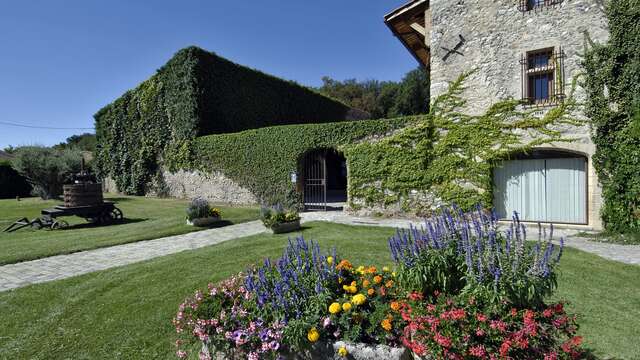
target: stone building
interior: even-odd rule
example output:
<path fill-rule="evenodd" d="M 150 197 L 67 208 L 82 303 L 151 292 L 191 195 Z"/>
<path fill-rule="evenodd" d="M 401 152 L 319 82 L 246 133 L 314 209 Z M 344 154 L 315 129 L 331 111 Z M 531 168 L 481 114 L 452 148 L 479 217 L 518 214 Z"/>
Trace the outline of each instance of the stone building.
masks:
<path fill-rule="evenodd" d="M 385 22 L 394 34 L 406 47 L 418 62 L 430 70 L 432 97 L 442 94 L 450 82 L 463 72 L 476 69 L 467 82 L 464 96 L 468 101 L 468 112 L 477 113 L 484 111 L 493 103 L 506 98 L 522 99 L 527 107 L 535 108 L 543 114 L 568 95 L 570 85 L 581 71 L 580 61 L 585 45 L 585 35 L 598 42 L 604 42 L 609 35 L 602 0 L 521 0 L 517 1 L 495 0 L 414 0 L 385 15 Z M 564 128 L 563 133 L 577 141 L 554 144 L 506 162 L 494 170 L 494 206 L 503 217 L 515 210 L 526 220 L 559 223 L 597 229 L 602 227 L 600 218 L 601 192 L 591 159 L 595 151 L 588 126 Z M 579 87 L 574 95 L 579 99 L 585 96 Z"/>

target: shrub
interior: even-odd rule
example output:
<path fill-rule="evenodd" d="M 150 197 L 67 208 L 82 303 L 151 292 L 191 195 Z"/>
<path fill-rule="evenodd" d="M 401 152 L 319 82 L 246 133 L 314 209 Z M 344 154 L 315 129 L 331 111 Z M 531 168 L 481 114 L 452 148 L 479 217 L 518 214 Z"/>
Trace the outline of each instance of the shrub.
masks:
<path fill-rule="evenodd" d="M 276 205 L 271 207 L 261 207 L 261 219 L 264 225 L 268 228 L 272 228 L 273 226 L 288 222 L 299 221 L 300 217 L 297 211 L 293 210 L 286 210 L 280 205 Z"/>
<path fill-rule="evenodd" d="M 63 184 L 73 181 L 73 175 L 80 171 L 82 159 L 82 152 L 72 149 L 57 150 L 50 148 L 38 146 L 19 147 L 14 153 L 15 157 L 12 161 L 12 165 L 19 174 L 26 178 L 33 187 L 32 193 L 44 199 L 56 198 L 62 194 Z"/>
<path fill-rule="evenodd" d="M 207 200 L 199 197 L 192 200 L 186 210 L 188 220 L 191 221 L 195 219 L 201 218 L 216 217 L 222 216 L 218 208 L 212 208 Z"/>
<path fill-rule="evenodd" d="M 497 230 L 497 218 L 480 209 L 467 213 L 455 208 L 451 210 L 445 209 L 442 214 L 426 221 L 424 228 L 420 230 L 414 228 L 408 232 L 400 232 L 389 241 L 392 256 L 398 267 L 400 285 L 408 291 L 419 291 L 428 296 L 437 291 L 449 294 L 467 293 L 488 299 L 493 302 L 508 301 L 521 308 L 541 306 L 544 298 L 552 293 L 557 284 L 554 268 L 561 258 L 563 239 L 559 248 L 552 243 L 553 227 L 550 234 L 540 230 L 536 244 L 530 247 L 526 242 L 526 227 L 520 223 L 516 212 L 509 228 L 503 233 Z"/>
<path fill-rule="evenodd" d="M 32 189 L 26 179 L 13 169 L 9 161 L 4 161 L 0 160 L 0 199 L 11 198 L 28 196 Z"/>

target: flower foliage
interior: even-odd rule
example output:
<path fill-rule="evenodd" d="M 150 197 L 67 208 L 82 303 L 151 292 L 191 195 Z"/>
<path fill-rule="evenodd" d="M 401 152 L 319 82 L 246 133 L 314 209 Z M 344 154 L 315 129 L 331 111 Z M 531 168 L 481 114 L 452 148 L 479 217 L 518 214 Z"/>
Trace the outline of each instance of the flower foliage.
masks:
<path fill-rule="evenodd" d="M 203 198 L 199 197 L 192 200 L 186 210 L 187 215 L 187 219 L 191 221 L 198 218 L 219 217 L 222 215 L 219 209 L 211 207 L 208 201 Z"/>
<path fill-rule="evenodd" d="M 282 256 L 276 260 L 266 259 L 260 266 L 251 266 L 246 272 L 200 291 L 180 305 L 174 324 L 181 337 L 177 343 L 179 357 L 186 357 L 186 343 L 200 342 L 203 346 L 199 359 L 211 359 L 218 351 L 233 358 L 274 359 L 293 354 L 310 354 L 323 347 L 316 344 L 340 341 L 377 345 L 406 346 L 416 354 L 449 359 L 569 359 L 582 355 L 575 318 L 566 314 L 562 304 L 546 305 L 543 300 L 555 287 L 554 269 L 562 253 L 541 230 L 537 243 L 526 244 L 526 232 L 515 215 L 511 225 L 503 232 L 498 232 L 495 217 L 481 209 L 466 213 L 452 207 L 426 221 L 422 227 L 399 232 L 388 241 L 396 265 L 395 272 L 388 267 L 354 266 L 348 259 L 340 258 L 335 251 L 323 252 L 318 243 L 299 237 L 289 240 Z M 340 348 L 334 356 L 350 356 L 346 348 Z"/>
<path fill-rule="evenodd" d="M 266 227 L 271 228 L 276 225 L 288 222 L 291 222 L 300 220 L 300 217 L 297 211 L 293 210 L 286 210 L 279 204 L 269 207 L 261 207 L 261 219 L 263 223 Z"/>
<path fill-rule="evenodd" d="M 412 228 L 408 231 L 400 231 L 388 241 L 393 259 L 398 265 L 401 285 L 410 291 L 417 290 L 425 294 L 432 294 L 437 291 L 452 294 L 463 292 L 489 297 L 493 300 L 507 300 L 518 306 L 537 306 L 543 303 L 543 299 L 552 293 L 557 284 L 554 269 L 562 254 L 563 239 L 560 246 L 552 244 L 553 226 L 548 234 L 540 228 L 537 241 L 534 246 L 528 246 L 526 229 L 515 212 L 509 227 L 503 232 L 499 231 L 496 217 L 478 207 L 475 211 L 465 213 L 454 207 L 450 209 L 444 209 L 441 214 L 425 221 L 422 229 Z"/>
<path fill-rule="evenodd" d="M 466 300 L 462 297 L 449 297 L 440 293 L 433 303 L 426 303 L 421 294 L 414 293 L 409 295 L 409 301 L 402 304 L 401 313 L 402 318 L 407 321 L 402 337 L 403 344 L 420 356 L 427 354 L 438 359 L 574 359 L 583 355 L 580 346 L 583 338 L 575 336 L 577 328 L 575 318 L 566 314 L 562 303 L 545 306 L 538 311 L 530 309 L 517 309 L 506 303 L 491 309 L 484 308 L 472 298 Z"/>

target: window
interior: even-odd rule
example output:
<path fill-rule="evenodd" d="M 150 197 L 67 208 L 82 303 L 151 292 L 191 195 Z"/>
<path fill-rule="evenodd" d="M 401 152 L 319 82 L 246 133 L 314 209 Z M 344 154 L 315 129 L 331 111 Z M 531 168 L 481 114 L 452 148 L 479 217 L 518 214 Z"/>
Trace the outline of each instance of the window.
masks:
<path fill-rule="evenodd" d="M 564 76 L 563 65 L 564 54 L 560 47 L 557 52 L 551 47 L 546 49 L 531 51 L 523 55 L 520 62 L 522 67 L 522 100 L 526 103 L 532 105 L 552 105 L 562 101 L 564 98 Z"/>
<path fill-rule="evenodd" d="M 564 0 L 519 0 L 519 10 L 523 12 L 529 12 L 527 11 L 542 9 L 546 7 L 554 6 L 561 3 Z"/>

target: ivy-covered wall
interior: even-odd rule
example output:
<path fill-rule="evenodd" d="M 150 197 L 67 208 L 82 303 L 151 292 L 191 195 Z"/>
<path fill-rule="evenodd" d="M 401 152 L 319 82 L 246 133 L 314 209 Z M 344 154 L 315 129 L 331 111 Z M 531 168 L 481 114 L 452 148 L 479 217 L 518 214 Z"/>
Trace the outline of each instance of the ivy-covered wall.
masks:
<path fill-rule="evenodd" d="M 341 103 L 299 85 L 239 65 L 196 47 L 190 47 L 180 51 L 153 76 L 102 109 L 95 114 L 97 142 L 96 164 L 101 176 L 111 175 L 120 191 L 131 194 L 143 194 L 147 183 L 156 175 L 162 158 L 168 163 L 182 160 L 187 153 L 187 143 L 197 136 L 219 133 L 226 133 L 261 127 L 285 124 L 316 123 L 364 118 L 367 114 L 356 111 Z"/>
<path fill-rule="evenodd" d="M 240 186 L 249 190 L 263 203 L 277 203 L 293 206 L 299 204 L 301 199 L 295 184 L 291 184 L 290 173 L 300 171 L 301 160 L 305 153 L 311 150 L 325 148 L 333 148 L 341 150 L 347 145 L 382 135 L 387 135 L 418 120 L 414 117 L 384 120 L 373 120 L 319 124 L 277 126 L 244 131 L 239 133 L 212 135 L 197 138 L 192 145 L 193 154 L 190 161 L 182 163 L 178 167 L 195 169 L 210 173 L 221 172 Z"/>
<path fill-rule="evenodd" d="M 492 205 L 492 170 L 497 163 L 513 155 L 527 152 L 540 145 L 572 141 L 561 132 L 562 126 L 574 126 L 583 124 L 570 115 L 576 106 L 571 95 L 565 102 L 548 111 L 542 116 L 537 115 L 538 109 L 521 109 L 519 101 L 511 100 L 497 102 L 480 115 L 469 115 L 464 113 L 466 102 L 461 96 L 464 89 L 464 83 L 471 72 L 462 75 L 450 85 L 449 90 L 432 103 L 430 113 L 413 124 L 391 136 L 377 142 L 364 142 L 345 147 L 349 168 L 349 195 L 352 209 L 357 210 L 364 208 L 369 212 L 394 213 L 412 212 L 418 215 L 426 215 L 444 204 L 456 204 L 464 209 L 469 209 L 478 204 Z"/>
<path fill-rule="evenodd" d="M 606 12 L 609 24 L 610 36 L 607 44 L 594 44 L 586 54 L 584 63 L 586 70 L 585 85 L 588 95 L 586 113 L 591 118 L 593 126 L 592 139 L 596 146 L 596 153 L 592 158 L 602 186 L 604 202 L 601 213 L 606 229 L 617 232 L 640 232 L 640 159 L 640 0 L 618 0 L 607 2 Z"/>

